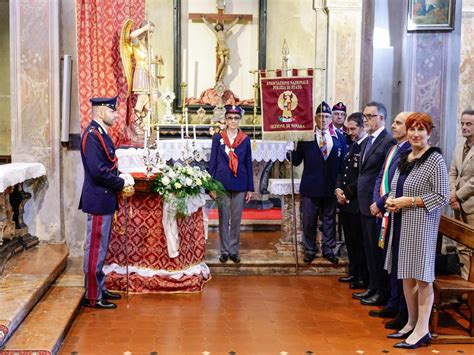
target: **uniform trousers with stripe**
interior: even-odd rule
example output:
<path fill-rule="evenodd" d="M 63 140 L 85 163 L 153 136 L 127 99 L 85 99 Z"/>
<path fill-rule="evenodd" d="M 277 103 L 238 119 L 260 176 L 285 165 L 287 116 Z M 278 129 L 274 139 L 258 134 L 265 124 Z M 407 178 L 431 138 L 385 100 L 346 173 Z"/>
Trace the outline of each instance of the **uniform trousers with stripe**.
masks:
<path fill-rule="evenodd" d="M 102 269 L 103 269 L 106 256 L 108 250 L 112 226 L 113 214 L 104 215 L 94 214 L 87 214 L 87 234 L 84 258 L 85 292 L 85 297 L 93 306 L 96 300 L 102 300 L 102 292 L 105 291 L 105 275 Z"/>
<path fill-rule="evenodd" d="M 220 246 L 221 255 L 238 255 L 239 253 L 240 234 L 242 213 L 244 205 L 246 192 L 235 192 L 231 191 L 226 194 L 222 194 L 217 198 L 218 206 L 219 224 Z"/>
<path fill-rule="evenodd" d="M 320 216 L 322 224 L 321 228 L 322 234 L 322 252 L 323 256 L 330 256 L 334 254 L 334 249 L 336 245 L 336 220 L 335 220 L 337 201 L 335 197 L 313 197 L 301 196 L 301 206 L 303 230 L 303 243 L 306 254 L 314 256 L 317 252 L 316 239 L 318 220 Z"/>

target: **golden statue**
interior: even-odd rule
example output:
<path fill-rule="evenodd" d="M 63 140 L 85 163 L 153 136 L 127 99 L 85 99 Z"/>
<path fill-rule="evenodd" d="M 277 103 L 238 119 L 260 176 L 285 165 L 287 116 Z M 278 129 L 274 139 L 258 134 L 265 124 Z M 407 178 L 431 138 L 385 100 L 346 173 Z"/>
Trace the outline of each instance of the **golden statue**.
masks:
<path fill-rule="evenodd" d="M 150 40 L 154 30 L 154 24 L 149 21 L 143 21 L 137 30 L 131 31 L 133 25 L 133 21 L 128 19 L 122 27 L 120 39 L 120 53 L 128 88 L 128 96 L 132 92 L 138 95 L 135 107 L 135 127 L 143 129 L 143 120 L 150 111 L 153 105 L 157 102 L 159 94 L 157 81 L 152 69 L 152 65 L 159 63 L 156 60 L 152 62 L 152 55 L 151 51 Z M 135 71 L 133 72 L 132 56 L 135 60 Z"/>
<path fill-rule="evenodd" d="M 243 16 L 239 16 L 233 21 L 225 28 L 223 23 L 218 22 L 214 25 L 207 20 L 205 16 L 201 16 L 202 20 L 206 25 L 215 35 L 217 40 L 216 49 L 216 74 L 215 79 L 216 83 L 222 83 L 225 71 L 229 63 L 230 55 L 230 50 L 225 40 L 228 33 L 231 29 Z"/>

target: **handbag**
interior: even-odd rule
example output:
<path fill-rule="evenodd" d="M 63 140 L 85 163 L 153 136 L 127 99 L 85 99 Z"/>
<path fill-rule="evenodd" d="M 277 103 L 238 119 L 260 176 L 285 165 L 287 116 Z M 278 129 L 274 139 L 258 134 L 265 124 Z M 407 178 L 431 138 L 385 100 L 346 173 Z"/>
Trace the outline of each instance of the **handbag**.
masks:
<path fill-rule="evenodd" d="M 460 260 L 458 254 L 455 252 L 449 252 L 446 254 L 436 254 L 435 261 L 435 275 L 460 275 L 461 271 L 461 265 Z"/>

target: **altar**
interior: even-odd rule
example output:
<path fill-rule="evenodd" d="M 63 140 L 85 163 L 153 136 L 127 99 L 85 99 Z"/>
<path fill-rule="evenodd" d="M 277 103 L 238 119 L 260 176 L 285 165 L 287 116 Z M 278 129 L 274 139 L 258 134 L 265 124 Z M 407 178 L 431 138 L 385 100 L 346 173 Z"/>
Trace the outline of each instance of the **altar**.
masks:
<path fill-rule="evenodd" d="M 115 291 L 127 291 L 127 263 L 129 275 L 128 284 L 130 293 L 147 293 L 176 292 L 185 293 L 202 291 L 204 286 L 211 278 L 209 269 L 204 262 L 205 243 L 202 208 L 186 218 L 177 218 L 179 237 L 179 255 L 173 258 L 168 255 L 166 238 L 162 221 L 163 215 L 163 200 L 161 196 L 151 191 L 151 184 L 153 180 L 135 175 L 136 187 L 136 193 L 128 199 L 126 209 L 124 199 L 120 196 L 117 217 L 112 230 L 109 249 L 104 268 L 107 289 Z"/>

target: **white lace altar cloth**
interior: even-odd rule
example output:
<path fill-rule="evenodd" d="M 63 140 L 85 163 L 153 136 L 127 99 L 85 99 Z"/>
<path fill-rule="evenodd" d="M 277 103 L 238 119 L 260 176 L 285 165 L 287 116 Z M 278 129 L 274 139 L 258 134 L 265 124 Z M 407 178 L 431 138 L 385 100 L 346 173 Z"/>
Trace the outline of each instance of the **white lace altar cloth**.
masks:
<path fill-rule="evenodd" d="M 253 160 L 258 162 L 263 161 L 278 161 L 283 162 L 286 158 L 286 142 L 282 141 L 266 141 L 256 140 L 256 149 L 251 151 Z M 140 172 L 144 173 L 146 170 L 143 157 L 143 148 L 126 148 L 128 149 L 119 148 L 116 152 L 118 159 L 119 170 L 125 173 L 136 172 Z M 162 161 L 178 160 L 182 159 L 183 146 L 186 142 L 179 139 L 172 139 L 168 140 L 159 140 L 158 150 Z M 196 161 L 209 161 L 212 141 L 210 139 L 202 140 L 194 140 L 190 139 L 188 142 L 188 149 L 192 151 L 196 150 L 198 153 L 196 157 Z M 151 149 L 151 156 L 155 151 Z"/>
<path fill-rule="evenodd" d="M 161 277 L 167 277 L 172 278 L 176 280 L 180 280 L 184 276 L 190 276 L 203 275 L 204 279 L 208 279 L 210 274 L 210 270 L 208 266 L 203 262 L 196 265 L 193 265 L 183 270 L 177 271 L 158 270 L 136 266 L 130 265 L 129 268 L 129 273 L 136 273 L 141 276 L 149 278 L 157 275 Z M 106 275 L 112 272 L 115 272 L 122 275 L 126 274 L 126 267 L 113 263 L 113 264 L 104 266 L 103 271 Z"/>
<path fill-rule="evenodd" d="M 268 190 L 271 194 L 278 195 L 291 195 L 292 191 L 291 183 L 291 179 L 269 179 L 269 185 Z M 299 191 L 301 179 L 294 179 L 295 190 L 295 194 L 299 194 Z"/>
<path fill-rule="evenodd" d="M 23 182 L 30 179 L 34 179 L 46 175 L 46 170 L 43 164 L 39 163 L 9 163 L 11 164 L 0 165 L 0 193 L 4 192 L 6 188 L 10 187 Z"/>

